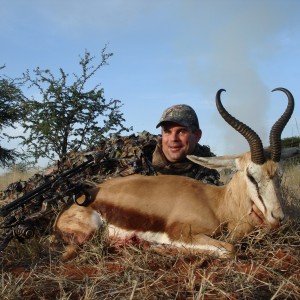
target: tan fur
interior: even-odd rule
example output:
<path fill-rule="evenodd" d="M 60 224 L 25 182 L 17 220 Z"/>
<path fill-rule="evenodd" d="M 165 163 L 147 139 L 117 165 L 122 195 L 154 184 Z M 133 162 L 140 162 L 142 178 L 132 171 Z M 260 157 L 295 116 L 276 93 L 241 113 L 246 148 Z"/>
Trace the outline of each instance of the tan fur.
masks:
<path fill-rule="evenodd" d="M 251 162 L 250 153 L 239 156 L 218 158 L 225 161 L 231 160 L 239 170 L 228 184 L 223 186 L 208 185 L 190 178 L 172 175 L 149 176 L 135 175 L 110 180 L 89 191 L 93 201 L 87 208 L 74 204 L 59 216 L 54 226 L 54 232 L 69 244 L 81 245 L 95 233 L 104 221 L 130 234 L 134 232 L 143 237 L 153 234 L 152 241 L 158 233 L 164 243 L 189 249 L 194 253 L 205 253 L 216 255 L 220 257 L 230 257 L 234 255 L 234 249 L 233 245 L 215 239 L 225 227 L 230 231 L 232 238 L 238 238 L 250 232 L 255 228 L 249 215 L 254 202 L 262 212 L 270 226 L 277 226 L 284 217 L 276 190 L 280 188 L 276 180 L 277 172 L 277 163 L 269 161 L 260 166 Z M 257 179 L 258 184 L 253 184 L 249 178 L 249 174 Z M 72 253 L 67 253 L 64 257 L 72 257 Z"/>

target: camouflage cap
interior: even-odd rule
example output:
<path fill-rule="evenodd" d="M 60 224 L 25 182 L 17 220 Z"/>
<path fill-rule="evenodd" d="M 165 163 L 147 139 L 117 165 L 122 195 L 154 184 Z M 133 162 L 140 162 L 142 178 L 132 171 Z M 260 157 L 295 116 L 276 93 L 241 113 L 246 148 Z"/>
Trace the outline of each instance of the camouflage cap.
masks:
<path fill-rule="evenodd" d="M 164 111 L 156 127 L 157 128 L 161 126 L 163 122 L 173 122 L 183 126 L 190 127 L 194 126 L 195 127 L 199 129 L 199 124 L 197 116 L 194 110 L 190 106 L 183 104 L 179 104 L 181 105 L 175 105 L 168 108 Z"/>

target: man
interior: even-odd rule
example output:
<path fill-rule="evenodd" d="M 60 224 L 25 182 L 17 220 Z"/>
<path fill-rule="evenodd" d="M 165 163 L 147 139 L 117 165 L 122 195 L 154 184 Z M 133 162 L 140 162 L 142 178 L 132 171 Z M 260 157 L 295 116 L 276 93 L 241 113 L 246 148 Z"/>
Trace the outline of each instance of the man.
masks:
<path fill-rule="evenodd" d="M 218 172 L 195 164 L 189 161 L 186 156 L 191 154 L 199 156 L 214 156 L 214 154 L 210 152 L 209 148 L 198 144 L 202 134 L 197 116 L 194 110 L 188 105 L 181 104 L 172 106 L 164 111 L 156 127 L 162 127 L 162 138 L 158 141 L 152 157 L 152 163 L 156 171 L 162 174 L 170 174 L 188 176 L 203 181 L 203 182 L 218 185 L 223 185 L 219 180 L 220 176 Z M 263 215 L 254 204 L 250 215 L 255 223 L 258 225 L 264 225 L 264 220 Z"/>
<path fill-rule="evenodd" d="M 183 105 L 175 105 L 165 110 L 156 127 L 162 127 L 162 138 L 158 139 L 156 147 L 152 157 L 152 164 L 156 171 L 161 174 L 171 174 L 191 177 L 209 184 L 221 185 L 219 173 L 215 170 L 208 169 L 193 163 L 186 158 L 187 155 L 191 154 L 199 156 L 215 156 L 210 151 L 209 147 L 198 144 L 202 134 L 196 113 L 190 106 L 181 104 Z"/>

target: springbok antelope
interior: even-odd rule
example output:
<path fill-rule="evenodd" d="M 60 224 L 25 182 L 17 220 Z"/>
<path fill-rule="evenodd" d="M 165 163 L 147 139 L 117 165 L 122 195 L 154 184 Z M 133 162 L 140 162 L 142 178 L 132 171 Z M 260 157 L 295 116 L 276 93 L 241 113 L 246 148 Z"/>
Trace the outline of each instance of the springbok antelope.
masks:
<path fill-rule="evenodd" d="M 76 255 L 77 248 L 92 237 L 104 223 L 108 226 L 109 235 L 113 235 L 122 238 L 135 234 L 140 238 L 158 245 L 164 244 L 197 254 L 202 253 L 226 258 L 234 256 L 234 248 L 232 244 L 215 239 L 225 228 L 234 239 L 245 235 L 253 230 L 255 225 L 250 216 L 253 202 L 263 214 L 269 228 L 278 227 L 285 217 L 281 205 L 281 192 L 279 180 L 279 160 L 300 153 L 298 148 L 281 151 L 281 134 L 292 114 L 294 107 L 294 100 L 292 94 L 284 88 L 276 88 L 286 94 L 288 98 L 288 105 L 283 114 L 272 127 L 270 134 L 270 149 L 264 149 L 260 138 L 252 129 L 229 114 L 222 105 L 220 97 L 223 90 L 219 90 L 216 95 L 216 104 L 219 112 L 226 122 L 245 137 L 249 144 L 250 151 L 238 156 L 210 157 L 203 157 L 187 156 L 193 162 L 209 168 L 233 167 L 237 171 L 229 183 L 223 186 L 212 186 L 187 177 L 170 175 L 150 176 L 134 175 L 109 180 L 88 191 L 92 201 L 86 206 L 81 206 L 74 204 L 59 214 L 53 228 L 55 239 L 59 238 L 68 243 L 62 259 L 68 260 Z"/>

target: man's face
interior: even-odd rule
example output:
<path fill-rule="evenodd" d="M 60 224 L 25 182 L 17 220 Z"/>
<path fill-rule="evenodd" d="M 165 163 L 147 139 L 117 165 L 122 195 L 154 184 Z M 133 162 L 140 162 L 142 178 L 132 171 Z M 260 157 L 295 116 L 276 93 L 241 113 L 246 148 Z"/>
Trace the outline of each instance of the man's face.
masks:
<path fill-rule="evenodd" d="M 185 159 L 186 155 L 192 154 L 194 150 L 196 145 L 201 137 L 201 130 L 197 130 L 193 133 L 191 129 L 187 127 L 174 123 L 170 122 L 165 122 L 162 127 L 162 150 L 168 161 L 173 162 L 179 162 Z"/>

